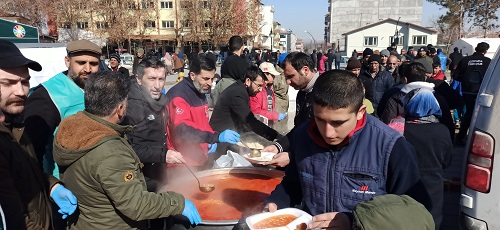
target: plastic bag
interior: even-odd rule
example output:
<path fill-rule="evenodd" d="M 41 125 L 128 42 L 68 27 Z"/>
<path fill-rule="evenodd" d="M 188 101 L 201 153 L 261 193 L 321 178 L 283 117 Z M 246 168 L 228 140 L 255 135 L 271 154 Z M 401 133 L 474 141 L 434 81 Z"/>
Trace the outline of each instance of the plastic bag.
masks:
<path fill-rule="evenodd" d="M 215 161 L 213 168 L 215 169 L 220 168 L 227 168 L 248 167 L 253 167 L 253 165 L 242 156 L 232 151 L 228 150 L 226 155 L 223 155 L 216 160 Z"/>

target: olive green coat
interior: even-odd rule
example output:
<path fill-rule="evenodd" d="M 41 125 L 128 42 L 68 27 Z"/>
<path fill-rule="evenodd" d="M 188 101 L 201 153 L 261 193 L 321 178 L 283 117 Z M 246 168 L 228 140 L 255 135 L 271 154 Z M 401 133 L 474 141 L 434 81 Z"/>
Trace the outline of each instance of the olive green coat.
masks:
<path fill-rule="evenodd" d="M 79 214 L 71 216 L 68 226 L 72 229 L 116 229 L 120 230 L 146 228 L 147 222 L 142 220 L 162 218 L 172 215 L 181 214 L 184 208 L 184 196 L 172 192 L 158 193 L 148 192 L 143 174 L 141 170 L 142 164 L 125 137 L 125 133 L 131 130 L 132 126 L 122 126 L 108 122 L 88 113 L 83 111 L 64 119 L 59 126 L 54 142 L 54 160 L 61 167 L 62 179 L 66 186 L 77 197 Z"/>

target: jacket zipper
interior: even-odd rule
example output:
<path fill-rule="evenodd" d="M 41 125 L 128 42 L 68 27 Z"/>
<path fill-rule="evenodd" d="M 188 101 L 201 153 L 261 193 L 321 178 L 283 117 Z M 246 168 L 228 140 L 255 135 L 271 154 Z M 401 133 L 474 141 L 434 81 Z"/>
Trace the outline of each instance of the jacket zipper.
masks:
<path fill-rule="evenodd" d="M 336 154 L 332 151 L 330 149 L 331 156 L 332 156 L 330 161 L 329 161 L 327 170 L 328 172 L 326 188 L 327 189 L 326 200 L 326 212 L 331 212 L 331 208 L 333 205 L 333 200 L 331 197 L 331 190 L 328 185 L 331 184 L 329 185 L 333 184 L 333 182 L 330 184 L 332 176 L 332 172 L 331 168 L 332 166 L 332 161 L 333 163 L 336 161 Z"/>

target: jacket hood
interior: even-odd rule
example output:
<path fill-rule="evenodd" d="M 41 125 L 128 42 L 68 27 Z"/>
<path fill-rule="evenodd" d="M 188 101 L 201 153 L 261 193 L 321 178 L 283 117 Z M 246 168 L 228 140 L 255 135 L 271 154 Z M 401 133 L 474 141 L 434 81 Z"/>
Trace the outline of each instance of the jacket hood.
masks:
<path fill-rule="evenodd" d="M 165 95 L 161 94 L 160 98 L 157 100 L 153 99 L 149 94 L 149 93 L 143 91 L 140 85 L 138 84 L 136 79 L 134 78 L 132 81 L 131 88 L 128 95 L 128 99 L 131 100 L 137 100 L 149 105 L 153 111 L 158 112 L 165 108 L 167 104 L 167 99 Z"/>
<path fill-rule="evenodd" d="M 432 83 L 427 82 L 415 81 L 417 82 L 412 82 L 405 85 L 403 87 L 400 91 L 406 94 L 410 92 L 412 90 L 419 88 L 425 88 L 429 90 L 434 91 L 434 86 L 436 86 Z"/>
<path fill-rule="evenodd" d="M 224 62 L 223 66 L 221 68 L 221 77 L 224 78 L 231 78 L 237 80 L 244 81 L 244 77 L 245 73 L 249 66 L 248 65 L 244 58 L 241 57 L 233 53 L 233 54 L 228 57 Z"/>
<path fill-rule="evenodd" d="M 108 122 L 96 116 L 84 111 L 81 111 L 74 115 L 68 117 L 61 122 L 54 139 L 53 155 L 56 163 L 62 166 L 68 166 L 70 165 L 82 157 L 88 152 L 105 142 L 109 140 L 123 138 L 127 132 L 131 130 L 133 126 L 122 126 Z"/>

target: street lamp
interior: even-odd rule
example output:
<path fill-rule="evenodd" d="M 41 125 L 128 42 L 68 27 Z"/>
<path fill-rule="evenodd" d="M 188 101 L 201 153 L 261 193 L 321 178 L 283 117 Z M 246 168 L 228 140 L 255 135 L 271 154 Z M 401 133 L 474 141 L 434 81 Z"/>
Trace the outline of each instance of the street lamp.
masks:
<path fill-rule="evenodd" d="M 270 47 L 272 53 L 273 50 L 273 28 L 271 28 L 270 35 L 271 42 L 271 46 Z"/>
<path fill-rule="evenodd" d="M 397 51 L 397 47 L 399 43 L 399 35 L 398 28 L 399 22 L 401 17 L 399 17 L 396 24 L 395 33 L 393 41 L 394 44 L 395 42 L 395 48 Z"/>
<path fill-rule="evenodd" d="M 308 33 L 311 37 L 313 40 L 315 46 L 315 50 L 317 48 L 317 44 L 316 41 L 311 33 L 306 30 L 305 33 Z"/>
<path fill-rule="evenodd" d="M 185 33 L 183 32 L 180 33 L 181 37 L 181 53 L 184 54 L 184 45 L 183 40 Z"/>

